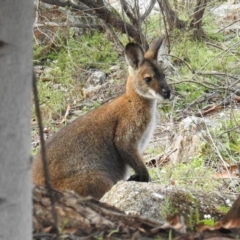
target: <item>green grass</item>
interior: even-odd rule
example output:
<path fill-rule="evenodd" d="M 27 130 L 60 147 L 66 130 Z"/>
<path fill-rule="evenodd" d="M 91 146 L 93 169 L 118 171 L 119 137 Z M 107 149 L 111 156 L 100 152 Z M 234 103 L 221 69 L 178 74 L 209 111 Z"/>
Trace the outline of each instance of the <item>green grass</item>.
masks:
<path fill-rule="evenodd" d="M 200 73 L 219 72 L 229 74 L 239 74 L 240 72 L 238 64 L 239 54 L 240 46 L 239 39 L 236 37 L 231 39 L 231 41 L 226 41 L 226 37 L 221 32 L 217 33 L 218 28 L 211 16 L 207 16 L 204 20 L 203 24 L 206 35 L 206 39 L 203 41 L 193 41 L 191 31 L 187 32 L 183 32 L 179 30 L 174 30 L 171 35 L 171 50 L 172 60 L 178 68 L 178 75 L 172 78 L 176 81 L 186 81 L 191 80 L 197 83 L 183 83 L 172 86 L 173 88 L 181 97 L 181 101 L 177 101 L 176 109 L 184 109 L 190 103 L 204 94 L 215 89 L 208 88 L 201 85 L 199 83 L 209 82 L 218 86 L 224 86 L 224 79 L 215 74 L 204 76 L 197 74 Z M 224 89 L 219 92 L 224 94 Z"/>
<path fill-rule="evenodd" d="M 35 64 L 42 63 L 45 67 L 49 67 L 49 71 L 44 71 L 39 80 L 38 86 L 40 95 L 41 107 L 43 115 L 45 120 L 54 121 L 64 115 L 68 104 L 70 104 L 74 101 L 76 102 L 80 101 L 83 97 L 81 90 L 85 83 L 89 75 L 88 70 L 100 70 L 108 74 L 110 66 L 117 64 L 119 56 L 112 43 L 106 39 L 106 35 L 97 32 L 93 34 L 87 34 L 77 38 L 71 37 L 61 42 L 56 46 L 48 49 L 47 47 L 41 46 L 34 46 L 34 54 Z"/>
<path fill-rule="evenodd" d="M 214 188 L 214 184 L 216 188 L 218 185 L 217 181 L 215 182 L 212 181 L 212 177 L 215 171 L 204 164 L 205 157 L 197 156 L 187 161 L 174 164 L 169 164 L 165 166 L 158 168 L 153 168 L 149 171 L 151 176 L 155 181 L 160 179 L 162 184 L 170 184 L 176 182 L 177 186 L 181 186 L 184 187 L 189 185 L 199 189 L 209 190 Z"/>
<path fill-rule="evenodd" d="M 209 191 L 217 190 L 221 188 L 228 182 L 230 183 L 231 179 L 220 180 L 222 179 L 215 178 L 216 174 L 223 172 L 224 173 L 226 172 L 225 163 L 235 166 L 239 162 L 240 156 L 240 142 L 239 137 L 240 115 L 238 111 L 226 110 L 223 116 L 218 119 L 212 119 L 212 127 L 207 127 L 204 136 L 205 136 L 198 148 L 195 155 L 191 158 L 182 160 L 174 164 L 170 162 L 162 166 L 149 168 L 149 171 L 151 178 L 158 181 L 160 180 L 162 184 L 172 184 L 183 187 L 188 186 L 194 186 L 194 188 Z M 151 152 L 154 152 L 154 149 L 150 148 Z M 239 191 L 237 188 L 234 190 Z"/>

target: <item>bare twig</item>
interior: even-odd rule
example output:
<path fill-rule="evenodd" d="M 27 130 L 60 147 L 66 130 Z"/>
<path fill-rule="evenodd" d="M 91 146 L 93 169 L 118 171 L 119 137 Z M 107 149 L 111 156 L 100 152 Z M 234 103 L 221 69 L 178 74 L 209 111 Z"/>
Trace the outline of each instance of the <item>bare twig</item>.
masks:
<path fill-rule="evenodd" d="M 149 5 L 147 9 L 146 10 L 142 16 L 141 14 L 141 18 L 140 16 L 141 20 L 142 23 L 151 12 L 156 2 L 156 0 L 151 0 Z"/>
<path fill-rule="evenodd" d="M 163 17 L 164 27 L 165 28 L 166 38 L 168 42 L 168 53 L 170 53 L 171 49 L 169 35 L 167 27 L 166 17 L 164 13 L 161 1 L 158 1 L 161 12 Z"/>
<path fill-rule="evenodd" d="M 66 121 L 67 117 L 69 114 L 71 108 L 70 105 L 68 105 L 64 116 L 62 120 L 61 119 L 60 124 L 64 123 Z"/>
<path fill-rule="evenodd" d="M 181 80 L 183 81 L 173 82 L 169 83 L 169 85 L 175 85 L 183 83 L 191 83 L 189 82 L 197 84 L 209 89 L 216 90 L 216 87 L 212 87 L 205 84 L 201 82 L 193 80 Z M 229 90 L 234 92 L 236 89 L 228 87 L 224 87 L 220 86 L 218 87 L 217 88 L 217 89 L 224 90 Z"/>
<path fill-rule="evenodd" d="M 239 124 L 238 126 L 232 128 L 225 131 L 218 135 L 217 134 L 217 138 L 218 138 L 225 134 L 230 132 L 235 131 L 235 130 L 240 128 Z"/>
<path fill-rule="evenodd" d="M 113 30 L 111 25 L 102 20 L 102 23 L 105 28 L 106 32 L 110 34 L 109 35 L 115 44 L 121 51 L 122 52 L 124 51 L 124 47 L 120 40 L 119 39 L 116 34 Z"/>
<path fill-rule="evenodd" d="M 224 48 L 210 42 L 205 42 L 206 44 L 210 46 L 215 47 L 221 50 L 225 51 L 228 50 Z M 240 52 L 236 51 L 231 51 L 232 55 L 233 54 L 239 55 L 240 53 Z"/>
<path fill-rule="evenodd" d="M 131 11 L 129 3 L 125 0 L 122 0 L 120 1 L 122 8 L 131 22 L 134 26 L 137 26 L 138 19 L 137 21 L 136 15 L 135 17 L 132 11 Z"/>
<path fill-rule="evenodd" d="M 53 5 L 64 7 L 70 7 L 75 10 L 86 11 L 91 14 L 92 12 L 93 14 L 93 10 L 90 8 L 86 6 L 82 5 L 78 5 L 73 2 L 74 1 L 66 0 L 40 0 L 41 2 Z"/>
<path fill-rule="evenodd" d="M 36 115 L 37 115 L 37 119 L 39 128 L 39 132 L 41 145 L 41 150 L 43 162 L 44 173 L 45 179 L 45 183 L 50 197 L 52 214 L 54 222 L 56 234 L 56 239 L 60 239 L 59 238 L 58 219 L 56 210 L 55 205 L 55 199 L 52 188 L 49 171 L 48 167 L 47 156 L 46 151 L 44 138 L 43 131 L 43 126 L 42 122 L 41 113 L 39 102 L 40 102 L 39 99 L 37 87 L 37 81 L 36 76 L 34 71 L 32 81 L 34 98 Z"/>
<path fill-rule="evenodd" d="M 178 18 L 176 12 L 172 10 L 171 6 L 168 0 L 157 0 L 159 4 L 160 8 L 162 8 L 165 14 L 166 18 L 169 28 L 170 31 L 174 29 L 174 28 L 181 29 L 185 28 L 187 23 L 186 21 L 183 21 Z"/>
<path fill-rule="evenodd" d="M 217 31 L 217 33 L 222 31 L 235 23 L 239 21 L 240 21 L 240 19 L 238 19 L 232 22 L 226 26 Z"/>
<path fill-rule="evenodd" d="M 128 38 L 128 41 L 130 41 L 129 34 L 126 24 L 125 16 L 124 13 L 123 0 L 120 0 L 121 6 L 121 11 L 124 24 L 124 26 L 125 32 Z"/>
<path fill-rule="evenodd" d="M 132 25 L 123 20 L 117 15 L 113 13 L 105 6 L 103 1 L 85 0 L 80 0 L 81 4 L 82 5 L 79 5 L 69 0 L 41 0 L 41 2 L 63 7 L 68 7 L 72 10 L 83 11 L 86 13 L 101 19 L 107 23 L 112 25 L 112 27 L 116 29 L 118 32 L 125 33 L 135 40 L 136 42 L 141 44 L 144 37 L 141 32 Z M 148 42 L 145 38 L 143 42 Z"/>
<path fill-rule="evenodd" d="M 172 57 L 177 59 L 184 63 L 192 73 L 195 73 L 195 70 L 185 61 L 181 58 L 174 55 L 168 54 L 162 54 L 164 55 Z"/>
<path fill-rule="evenodd" d="M 231 75 L 227 73 L 212 71 L 213 72 L 208 72 L 196 71 L 195 73 L 198 75 L 218 75 L 227 77 L 239 80 L 239 76 L 235 75 Z"/>
<path fill-rule="evenodd" d="M 49 22 L 46 22 L 42 23 L 35 23 L 33 27 L 41 27 L 46 26 L 61 27 L 65 27 L 70 28 L 68 27 L 83 28 L 93 28 L 101 30 L 103 30 L 103 27 L 101 25 L 93 24 L 84 24 L 68 23 L 61 23 Z"/>

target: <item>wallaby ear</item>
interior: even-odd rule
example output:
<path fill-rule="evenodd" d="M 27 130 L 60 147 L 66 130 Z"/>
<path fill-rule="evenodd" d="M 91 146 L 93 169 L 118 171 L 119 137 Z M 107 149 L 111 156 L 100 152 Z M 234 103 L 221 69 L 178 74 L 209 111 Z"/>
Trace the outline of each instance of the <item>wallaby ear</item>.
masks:
<path fill-rule="evenodd" d="M 165 37 L 166 36 L 163 36 L 159 38 L 154 40 L 151 44 L 148 50 L 145 54 L 145 58 L 152 59 L 154 59 L 159 60 L 157 59 L 159 54 L 158 53 L 159 49 L 160 50 L 162 44 Z"/>
<path fill-rule="evenodd" d="M 125 48 L 125 57 L 127 62 L 133 69 L 137 69 L 142 61 L 144 57 L 144 53 L 142 49 L 138 44 L 134 43 L 128 43 Z"/>

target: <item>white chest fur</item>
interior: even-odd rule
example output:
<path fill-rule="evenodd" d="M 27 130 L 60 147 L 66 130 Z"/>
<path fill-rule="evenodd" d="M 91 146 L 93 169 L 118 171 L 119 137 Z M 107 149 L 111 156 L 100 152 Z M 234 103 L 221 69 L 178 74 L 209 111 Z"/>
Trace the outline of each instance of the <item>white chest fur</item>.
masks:
<path fill-rule="evenodd" d="M 142 153 L 144 152 L 152 137 L 155 129 L 156 127 L 158 113 L 157 115 L 157 101 L 155 100 L 152 106 L 151 113 L 151 119 L 149 123 L 147 128 L 142 136 L 142 137 L 139 143 L 139 149 L 140 153 Z"/>

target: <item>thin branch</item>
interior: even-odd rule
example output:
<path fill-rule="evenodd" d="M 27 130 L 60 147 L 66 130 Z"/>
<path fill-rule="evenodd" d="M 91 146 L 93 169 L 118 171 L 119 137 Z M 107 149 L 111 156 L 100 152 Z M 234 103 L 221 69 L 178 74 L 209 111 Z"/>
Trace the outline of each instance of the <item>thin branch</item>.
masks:
<path fill-rule="evenodd" d="M 173 82 L 169 83 L 170 86 L 175 85 L 183 83 L 194 83 L 202 86 L 209 89 L 215 89 L 213 90 L 217 89 L 215 87 L 211 87 L 204 84 L 198 81 L 190 80 L 181 80 L 183 81 Z"/>
<path fill-rule="evenodd" d="M 168 44 L 168 53 L 170 53 L 171 49 L 169 35 L 167 27 L 166 16 L 165 16 L 161 2 L 162 1 L 157 2 L 159 3 L 159 5 L 163 18 L 164 25 L 166 36 L 166 37 Z"/>
<path fill-rule="evenodd" d="M 125 16 L 124 13 L 123 4 L 122 0 L 120 0 L 121 8 L 122 17 L 123 19 L 125 32 L 128 38 L 129 43 L 130 41 L 128 30 L 126 24 Z"/>
<path fill-rule="evenodd" d="M 210 42 L 205 42 L 207 45 L 218 48 L 219 49 L 225 51 L 226 51 L 228 50 L 224 48 L 214 44 Z M 230 53 L 238 55 L 240 54 L 240 52 L 235 51 L 231 51 Z"/>
<path fill-rule="evenodd" d="M 235 79 L 239 80 L 239 76 L 235 75 L 231 75 L 226 73 L 220 72 L 214 72 L 216 71 L 208 72 L 196 71 L 195 73 L 198 75 L 215 75 L 224 76 Z"/>
<path fill-rule="evenodd" d="M 126 2 L 126 0 L 121 0 L 120 2 L 122 6 L 122 8 L 131 22 L 134 26 L 137 26 L 138 21 L 132 12 L 130 8 L 129 3 Z"/>
<path fill-rule="evenodd" d="M 174 28 L 181 29 L 185 28 L 187 23 L 187 22 L 180 20 L 177 16 L 176 12 L 172 10 L 171 6 L 168 0 L 157 0 L 159 4 L 160 8 L 162 5 L 162 8 L 165 14 L 169 27 L 169 29 L 170 31 L 174 29 Z"/>
<path fill-rule="evenodd" d="M 89 12 L 91 14 L 93 13 L 92 9 L 86 6 L 82 5 L 78 5 L 73 2 L 74 1 L 66 0 L 40 0 L 41 2 L 46 3 L 52 5 L 60 6 L 62 7 L 66 7 L 70 8 L 70 7 L 76 10 L 85 11 Z"/>
<path fill-rule="evenodd" d="M 115 28 L 122 33 L 126 33 L 138 43 L 141 44 L 141 32 L 132 25 L 126 22 L 122 21 L 122 20 L 120 17 L 113 14 L 112 13 L 112 12 L 107 9 L 105 5 L 99 5 L 98 2 L 91 0 L 80 0 L 81 2 L 82 3 L 91 8 L 94 10 L 96 16 L 101 19 L 110 24 Z"/>
<path fill-rule="evenodd" d="M 235 43 L 227 49 L 219 53 L 209 60 L 205 65 L 200 68 L 203 69 L 207 66 L 209 65 L 209 63 L 218 58 L 218 57 L 226 52 L 230 52 L 230 48 L 231 49 L 235 47 L 240 43 L 238 42 L 236 43 Z"/>
<path fill-rule="evenodd" d="M 240 126 L 235 126 L 237 127 L 234 127 L 225 131 L 218 135 L 217 134 L 217 138 L 218 138 L 225 134 L 230 132 L 235 131 L 235 130 L 240 128 Z"/>
<path fill-rule="evenodd" d="M 177 59 L 184 63 L 193 74 L 195 73 L 195 70 L 185 61 L 181 58 L 174 55 L 168 54 L 162 54 L 164 55 L 172 57 Z"/>
<path fill-rule="evenodd" d="M 59 238 L 58 219 L 55 204 L 56 201 L 53 192 L 50 177 L 48 166 L 46 150 L 43 132 L 43 127 L 41 113 L 39 102 L 40 102 L 39 99 L 37 87 L 37 81 L 36 76 L 34 71 L 33 73 L 32 83 L 33 87 L 33 93 L 34 97 L 35 109 L 36 112 L 39 129 L 40 140 L 41 146 L 41 150 L 43 162 L 44 174 L 45 178 L 45 182 L 49 196 L 50 196 L 51 205 L 51 209 L 52 215 L 54 222 L 54 226 L 56 233 L 56 239 L 58 240 Z"/>
<path fill-rule="evenodd" d="M 107 23 L 112 25 L 116 30 L 122 33 L 126 33 L 138 43 L 141 44 L 145 42 L 147 42 L 145 38 L 143 38 L 142 33 L 132 25 L 122 20 L 118 15 L 114 14 L 105 6 L 103 1 L 87 0 L 80 0 L 78 1 L 84 5 L 78 5 L 73 2 L 74 1 L 62 0 L 40 0 L 45 3 L 46 3 L 63 7 L 68 7 L 74 10 L 78 10 L 86 12 L 100 19 L 101 19 Z M 144 41 L 141 40 L 143 39 Z"/>
<path fill-rule="evenodd" d="M 207 85 L 201 82 L 193 80 L 182 80 L 184 81 L 172 82 L 168 84 L 171 85 L 175 85 L 183 83 L 194 83 L 200 85 L 204 87 L 212 90 L 216 90 L 216 88 L 216 87 L 213 87 Z M 224 87 L 218 86 L 220 87 L 217 87 L 217 89 L 224 90 L 226 90 L 235 91 L 236 89 L 228 87 Z M 169 79 L 171 79 L 170 77 Z"/>
<path fill-rule="evenodd" d="M 103 27 L 101 25 L 91 24 L 84 24 L 68 23 L 61 23 L 49 22 L 46 22 L 42 23 L 36 23 L 32 26 L 34 27 L 38 27 L 36 28 L 45 26 L 62 27 L 68 27 L 85 28 L 94 28 L 99 30 L 103 30 Z"/>
<path fill-rule="evenodd" d="M 121 51 L 122 52 L 124 51 L 124 47 L 120 40 L 119 39 L 116 34 L 113 30 L 111 25 L 107 23 L 102 20 L 102 23 L 105 28 L 105 31 L 108 33 L 115 44 Z"/>
<path fill-rule="evenodd" d="M 217 33 L 222 31 L 235 23 L 240 21 L 240 19 L 238 19 L 236 20 L 224 27 L 217 31 Z"/>
<path fill-rule="evenodd" d="M 144 14 L 140 16 L 141 21 L 142 23 L 151 12 L 156 2 L 156 0 L 151 0 L 149 7 L 147 8 Z"/>

